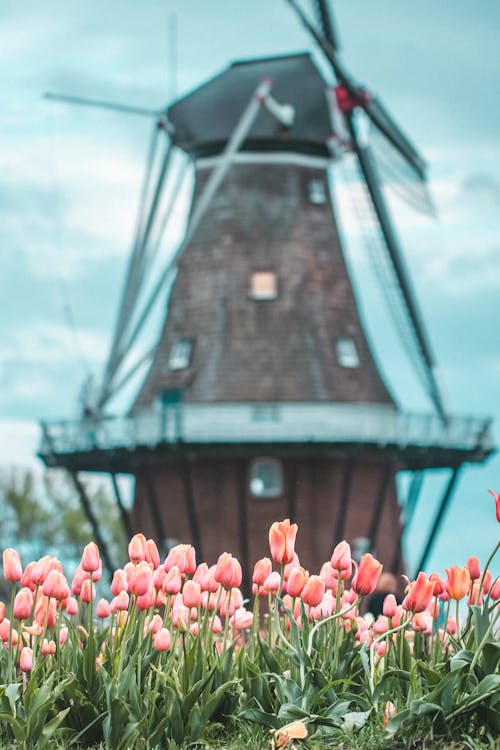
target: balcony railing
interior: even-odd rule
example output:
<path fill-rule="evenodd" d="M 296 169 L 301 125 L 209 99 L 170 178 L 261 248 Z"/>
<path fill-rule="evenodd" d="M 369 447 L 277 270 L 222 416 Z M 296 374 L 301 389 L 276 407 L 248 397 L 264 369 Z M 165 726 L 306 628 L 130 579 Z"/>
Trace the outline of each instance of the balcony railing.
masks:
<path fill-rule="evenodd" d="M 489 419 L 474 417 L 450 417 L 445 424 L 437 415 L 429 414 L 403 413 L 390 406 L 362 404 L 270 403 L 222 403 L 218 404 L 178 404 L 150 410 L 133 416 L 51 422 L 44 424 L 40 454 L 65 454 L 98 450 L 128 449 L 180 442 L 195 444 L 240 444 L 265 443 L 298 444 L 311 443 L 334 444 L 351 443 L 370 444 L 382 447 L 386 445 L 434 447 L 489 452 L 493 449 Z"/>

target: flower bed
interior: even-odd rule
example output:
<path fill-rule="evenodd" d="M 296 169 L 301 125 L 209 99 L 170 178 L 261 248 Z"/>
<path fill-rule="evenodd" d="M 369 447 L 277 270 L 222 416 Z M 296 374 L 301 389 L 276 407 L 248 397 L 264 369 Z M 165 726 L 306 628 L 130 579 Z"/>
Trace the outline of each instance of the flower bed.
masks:
<path fill-rule="evenodd" d="M 361 615 L 380 578 L 382 565 L 368 553 L 355 564 L 347 541 L 339 543 L 317 576 L 303 570 L 294 551 L 297 526 L 288 520 L 272 524 L 269 535 L 271 557 L 257 561 L 253 571 L 253 608 L 247 608 L 241 591 L 242 571 L 238 560 L 224 551 L 215 565 L 197 564 L 195 550 L 191 545 L 177 545 L 162 563 L 154 542 L 137 533 L 129 543 L 129 563 L 114 573 L 109 599 L 94 600 L 102 569 L 97 545 L 87 544 L 70 586 L 58 560 L 47 556 L 24 566 L 13 548 L 3 552 L 4 577 L 11 585 L 11 601 L 0 605 L 0 635 L 5 647 L 0 653 L 0 737 L 24 747 L 42 748 L 54 743 L 89 746 L 101 742 L 114 750 L 136 747 L 167 747 L 211 737 L 223 727 L 234 734 L 256 724 L 266 728 L 266 745 L 284 748 L 303 741 L 324 748 L 340 737 L 367 732 L 406 743 L 417 739 L 474 737 L 477 742 L 493 743 L 500 732 L 500 645 L 495 630 L 499 615 L 500 580 L 493 581 L 488 568 L 499 542 L 483 571 L 474 557 L 465 566 L 451 565 L 445 576 L 420 574 L 408 584 L 401 604 L 388 593 L 380 616 Z M 495 495 L 498 521 L 500 517 L 500 496 Z"/>

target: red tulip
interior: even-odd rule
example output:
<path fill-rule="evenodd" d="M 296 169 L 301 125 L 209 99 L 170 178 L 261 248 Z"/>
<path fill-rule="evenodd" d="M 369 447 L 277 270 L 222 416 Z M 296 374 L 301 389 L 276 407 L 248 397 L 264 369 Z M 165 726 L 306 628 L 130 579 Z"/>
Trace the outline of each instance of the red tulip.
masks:
<path fill-rule="evenodd" d="M 101 564 L 98 547 L 95 542 L 91 542 L 85 546 L 82 556 L 81 567 L 85 572 L 93 573 L 97 571 L 101 568 Z"/>
<path fill-rule="evenodd" d="M 419 572 L 416 581 L 410 584 L 409 591 L 403 601 L 402 606 L 404 610 L 416 613 L 424 611 L 428 606 L 433 595 L 435 582 L 427 578 L 424 572 Z"/>
<path fill-rule="evenodd" d="M 372 593 L 375 589 L 383 566 L 380 562 L 373 557 L 369 552 L 361 556 L 358 567 L 352 581 L 352 589 L 359 595 L 367 595 Z"/>
<path fill-rule="evenodd" d="M 454 565 L 447 569 L 447 590 L 450 598 L 458 601 L 464 597 L 469 591 L 471 583 L 471 577 L 467 567 L 461 567 Z"/>
<path fill-rule="evenodd" d="M 496 493 L 492 490 L 488 490 L 488 491 L 493 497 L 495 501 L 496 511 L 496 517 L 498 522 L 500 522 L 500 493 Z"/>
<path fill-rule="evenodd" d="M 34 601 L 32 591 L 26 587 L 22 587 L 15 597 L 13 613 L 14 617 L 20 620 L 25 620 L 30 619 Z"/>
<path fill-rule="evenodd" d="M 14 548 L 9 548 L 3 551 L 3 566 L 4 576 L 6 580 L 12 583 L 15 583 L 21 580 L 23 572 L 22 569 L 22 564 L 18 553 Z"/>
<path fill-rule="evenodd" d="M 466 564 L 467 569 L 469 570 L 470 576 L 473 581 L 480 578 L 481 576 L 480 564 L 478 558 L 472 555 L 468 560 Z"/>
<path fill-rule="evenodd" d="M 297 524 L 291 524 L 289 518 L 281 522 L 276 522 L 271 525 L 269 533 L 269 540 L 271 556 L 276 563 L 280 565 L 285 565 L 294 559 L 294 549 L 296 536 L 298 529 Z"/>
<path fill-rule="evenodd" d="M 318 575 L 311 575 L 308 579 L 304 586 L 301 596 L 303 603 L 313 607 L 318 606 L 321 602 L 325 593 L 325 585 L 323 580 Z"/>

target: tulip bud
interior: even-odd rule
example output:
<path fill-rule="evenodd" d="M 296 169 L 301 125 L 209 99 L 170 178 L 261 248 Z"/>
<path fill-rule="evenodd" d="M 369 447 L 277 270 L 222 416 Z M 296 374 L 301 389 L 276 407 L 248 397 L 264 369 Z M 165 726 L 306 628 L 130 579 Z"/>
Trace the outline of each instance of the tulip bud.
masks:
<path fill-rule="evenodd" d="M 169 630 L 163 627 L 157 631 L 154 636 L 153 641 L 154 648 L 158 651 L 166 651 L 170 649 L 171 643 L 171 635 Z"/>
<path fill-rule="evenodd" d="M 3 551 L 3 566 L 4 576 L 6 580 L 12 583 L 15 583 L 21 580 L 23 572 L 22 569 L 22 564 L 18 553 L 14 548 L 9 548 Z"/>
<path fill-rule="evenodd" d="M 128 553 L 131 562 L 136 563 L 142 562 L 146 560 L 148 553 L 147 542 L 144 534 L 138 533 L 133 536 L 130 541 L 128 547 Z"/>
<path fill-rule="evenodd" d="M 480 578 L 481 576 L 480 564 L 478 558 L 472 555 L 467 561 L 466 566 L 469 572 L 471 580 L 473 581 Z"/>
<path fill-rule="evenodd" d="M 287 592 L 291 597 L 295 598 L 301 595 L 309 577 L 308 571 L 307 573 L 302 566 L 298 566 L 293 568 L 289 576 L 287 583 Z"/>
<path fill-rule="evenodd" d="M 469 591 L 471 583 L 471 577 L 467 567 L 460 567 L 456 565 L 452 565 L 449 569 L 446 569 L 447 575 L 447 590 L 450 598 L 458 601 L 466 595 Z"/>
<path fill-rule="evenodd" d="M 393 618 L 396 614 L 397 610 L 397 601 L 394 594 L 387 594 L 384 599 L 383 606 L 383 615 L 389 618 Z"/>
<path fill-rule="evenodd" d="M 198 607 L 201 603 L 201 587 L 199 583 L 193 580 L 186 581 L 182 590 L 182 596 L 184 605 L 189 608 L 194 607 Z"/>
<path fill-rule="evenodd" d="M 30 619 L 34 601 L 32 592 L 28 587 L 23 587 L 17 594 L 14 601 L 14 607 L 13 612 L 15 619 L 24 620 Z"/>
<path fill-rule="evenodd" d="M 78 604 L 75 598 L 73 597 L 69 597 L 66 603 L 65 610 L 68 615 L 72 616 L 77 614 L 78 612 Z"/>
<path fill-rule="evenodd" d="M 147 549 L 146 560 L 147 562 L 153 564 L 153 571 L 159 568 L 160 562 L 160 558 L 158 549 L 156 544 L 153 539 L 148 539 L 146 542 L 146 551 Z"/>
<path fill-rule="evenodd" d="M 373 557 L 370 553 L 365 553 L 360 559 L 358 568 L 354 576 L 352 583 L 352 588 L 358 595 L 367 595 L 372 593 L 376 589 L 377 582 L 383 567 L 381 563 Z"/>
<path fill-rule="evenodd" d="M 31 648 L 26 646 L 22 649 L 21 653 L 19 665 L 21 671 L 26 672 L 31 672 L 33 665 L 33 652 Z"/>
<path fill-rule="evenodd" d="M 101 598 L 97 604 L 96 609 L 96 613 L 97 617 L 103 619 L 107 618 L 111 614 L 110 605 L 108 601 L 104 598 Z"/>
<path fill-rule="evenodd" d="M 271 556 L 276 563 L 280 565 L 285 565 L 293 561 L 294 555 L 294 549 L 296 536 L 298 528 L 297 524 L 291 524 L 289 518 L 281 522 L 276 522 L 271 525 L 269 533 L 269 540 Z"/>
<path fill-rule="evenodd" d="M 301 597 L 304 603 L 312 607 L 318 606 L 322 600 L 325 592 L 325 585 L 323 580 L 318 575 L 311 575 L 308 579 L 304 586 Z"/>
<path fill-rule="evenodd" d="M 91 582 L 89 579 L 85 579 L 82 584 L 80 595 L 81 600 L 86 603 L 90 603 L 91 599 L 94 600 L 96 596 L 95 586 L 91 586 Z"/>
<path fill-rule="evenodd" d="M 256 562 L 254 567 L 252 579 L 253 583 L 258 586 L 262 586 L 265 580 L 272 570 L 272 562 L 268 557 L 264 557 Z"/>
<path fill-rule="evenodd" d="M 99 555 L 99 551 L 97 545 L 93 542 L 91 542 L 85 546 L 82 556 L 81 565 L 82 569 L 86 572 L 93 573 L 99 570 L 101 563 Z"/>

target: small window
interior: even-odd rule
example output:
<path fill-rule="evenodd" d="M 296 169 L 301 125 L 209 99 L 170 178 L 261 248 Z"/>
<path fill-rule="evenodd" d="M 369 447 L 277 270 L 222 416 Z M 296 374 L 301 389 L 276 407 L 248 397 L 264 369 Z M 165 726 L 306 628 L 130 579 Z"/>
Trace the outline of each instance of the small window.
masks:
<path fill-rule="evenodd" d="M 171 348 L 168 364 L 169 370 L 180 370 L 188 368 L 190 364 L 193 345 L 192 340 L 177 340 Z"/>
<path fill-rule="evenodd" d="M 355 368 L 359 367 L 359 358 L 354 341 L 350 338 L 338 338 L 336 344 L 336 350 L 338 362 L 342 367 L 349 368 Z"/>
<path fill-rule="evenodd" d="M 266 458 L 262 458 L 254 461 L 251 468 L 249 485 L 252 496 L 259 498 L 266 498 L 277 497 L 283 494 L 283 480 L 281 463 L 274 459 Z"/>
<path fill-rule="evenodd" d="M 276 274 L 272 271 L 260 271 L 252 273 L 251 280 L 250 296 L 255 300 L 272 300 L 276 299 L 278 291 L 277 286 L 277 279 Z"/>
<path fill-rule="evenodd" d="M 310 203 L 316 205 L 320 205 L 326 203 L 326 197 L 325 186 L 323 181 L 319 179 L 314 179 L 309 181 L 308 186 L 308 194 Z"/>

